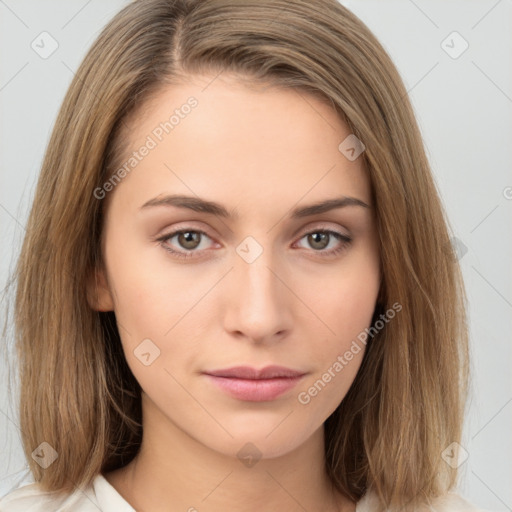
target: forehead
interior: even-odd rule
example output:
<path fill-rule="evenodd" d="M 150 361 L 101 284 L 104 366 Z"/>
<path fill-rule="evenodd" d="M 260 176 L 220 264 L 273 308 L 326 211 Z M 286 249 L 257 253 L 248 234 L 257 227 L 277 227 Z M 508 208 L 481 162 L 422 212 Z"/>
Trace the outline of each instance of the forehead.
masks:
<path fill-rule="evenodd" d="M 163 88 L 130 117 L 121 136 L 124 149 L 117 163 L 128 171 L 115 191 L 145 199 L 164 193 L 184 193 L 206 197 L 214 195 L 217 200 L 233 205 L 233 196 L 237 205 L 253 205 L 260 207 L 281 202 L 296 204 L 304 197 L 309 202 L 320 196 L 345 194 L 355 196 L 366 202 L 370 201 L 369 184 L 362 157 L 351 162 L 338 147 L 350 134 L 349 128 L 326 100 L 300 90 L 263 86 L 240 80 L 233 76 L 221 74 L 196 76 L 186 83 L 168 85 Z"/>

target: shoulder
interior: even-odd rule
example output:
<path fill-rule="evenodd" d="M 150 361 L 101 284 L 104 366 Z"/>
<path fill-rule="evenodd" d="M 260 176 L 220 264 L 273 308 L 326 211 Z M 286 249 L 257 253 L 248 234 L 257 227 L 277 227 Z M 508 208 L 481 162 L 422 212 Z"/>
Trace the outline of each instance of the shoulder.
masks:
<path fill-rule="evenodd" d="M 97 512 L 101 510 L 93 493 L 89 487 L 89 492 L 77 490 L 70 494 L 64 495 L 60 495 L 54 492 L 43 491 L 38 483 L 31 483 L 17 488 L 0 498 L 0 512 L 69 512 L 73 511 L 80 512 Z"/>
<path fill-rule="evenodd" d="M 439 512 L 491 512 L 475 506 L 460 495 L 455 492 L 450 492 L 445 495 L 437 498 L 433 501 L 431 507 L 426 509 L 426 511 Z"/>
<path fill-rule="evenodd" d="M 477 507 L 455 492 L 450 492 L 446 494 L 433 499 L 429 505 L 425 505 L 417 512 L 493 512 Z M 376 493 L 368 491 L 357 504 L 356 508 L 356 512 L 374 512 L 379 510 L 379 502 Z"/>
<path fill-rule="evenodd" d="M 117 512 L 136 512 L 109 483 L 101 473 L 95 477 L 92 484 L 84 490 L 76 489 L 73 493 L 63 496 L 53 492 L 43 491 L 38 483 L 32 483 L 19 487 L 0 498 L 0 512 L 96 512 L 100 511 Z"/>

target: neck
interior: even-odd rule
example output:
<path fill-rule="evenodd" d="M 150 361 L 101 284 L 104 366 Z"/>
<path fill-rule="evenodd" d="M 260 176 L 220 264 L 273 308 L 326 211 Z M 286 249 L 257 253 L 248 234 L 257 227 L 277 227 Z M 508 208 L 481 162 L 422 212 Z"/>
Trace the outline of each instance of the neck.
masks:
<path fill-rule="evenodd" d="M 248 445 L 241 455 L 227 455 L 214 450 L 195 440 L 173 423 L 156 421 L 152 415 L 145 415 L 143 440 L 138 454 L 128 465 L 105 476 L 111 485 L 139 512 L 181 511 L 198 512 L 232 510 L 234 502 L 239 512 L 254 512 L 264 510 L 286 510 L 290 512 L 316 511 L 329 512 L 351 512 L 355 510 L 355 505 L 335 490 L 325 471 L 323 426 L 299 447 L 279 457 L 258 459 L 258 453 Z"/>

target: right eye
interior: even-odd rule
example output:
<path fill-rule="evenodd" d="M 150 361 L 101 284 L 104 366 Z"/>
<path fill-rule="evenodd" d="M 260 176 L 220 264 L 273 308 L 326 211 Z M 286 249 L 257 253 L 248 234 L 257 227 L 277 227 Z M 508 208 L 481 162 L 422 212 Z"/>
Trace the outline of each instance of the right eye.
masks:
<path fill-rule="evenodd" d="M 170 253 L 182 258 L 189 258 L 194 257 L 194 253 L 206 249 L 201 246 L 202 238 L 206 237 L 211 240 L 209 236 L 203 231 L 195 229 L 181 229 L 164 235 L 157 240 L 161 242 L 162 247 Z M 177 250 L 171 247 L 169 242 L 176 237 L 176 241 L 182 248 Z"/>

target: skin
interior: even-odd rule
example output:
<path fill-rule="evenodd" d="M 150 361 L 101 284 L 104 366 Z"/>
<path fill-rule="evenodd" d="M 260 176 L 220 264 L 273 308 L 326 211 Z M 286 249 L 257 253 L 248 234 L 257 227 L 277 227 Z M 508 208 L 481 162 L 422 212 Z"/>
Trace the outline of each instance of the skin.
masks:
<path fill-rule="evenodd" d="M 226 72 L 214 79 L 214 75 L 195 75 L 187 84 L 167 86 L 129 121 L 127 157 L 141 146 L 154 129 L 192 95 L 199 103 L 109 194 L 102 239 L 104 269 L 98 269 L 88 294 L 95 310 L 115 311 L 127 363 L 143 389 L 142 398 L 144 436 L 139 454 L 129 465 L 104 476 L 137 511 L 220 511 L 236 509 L 245 512 L 266 510 L 309 511 L 355 511 L 355 504 L 333 489 L 324 469 L 324 422 L 345 396 L 361 364 L 365 347 L 306 405 L 298 402 L 298 394 L 309 389 L 346 352 L 359 333 L 370 325 L 380 284 L 379 254 L 368 178 L 360 158 L 350 162 L 337 147 L 351 133 L 330 106 L 310 94 L 291 90 L 250 86 Z M 210 383 L 201 372 L 244 364 L 259 368 L 273 363 L 308 372 L 296 387 L 272 401 L 251 402 L 233 398 Z M 219 202 L 229 211 L 236 209 L 240 217 L 232 219 L 172 206 L 141 207 L 147 200 L 167 194 L 185 194 Z M 297 219 L 288 218 L 293 208 L 347 195 L 365 202 L 369 207 L 349 206 Z M 133 351 L 147 338 L 161 351 L 150 365 L 145 366 Z M 264 251 L 250 264 L 235 249 L 250 235 Z M 236 454 L 250 441 L 262 456 L 252 468 L 243 464 Z M 159 242 L 158 238 L 180 228 L 207 232 L 194 239 L 198 249 L 178 235 Z M 333 236 L 324 240 L 306 236 L 323 228 L 353 237 L 347 246 Z M 166 251 L 164 245 L 181 252 L 196 252 L 187 260 Z M 339 254 L 321 256 L 339 247 Z"/>

